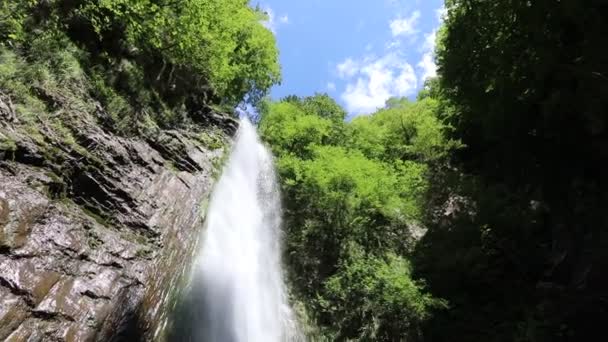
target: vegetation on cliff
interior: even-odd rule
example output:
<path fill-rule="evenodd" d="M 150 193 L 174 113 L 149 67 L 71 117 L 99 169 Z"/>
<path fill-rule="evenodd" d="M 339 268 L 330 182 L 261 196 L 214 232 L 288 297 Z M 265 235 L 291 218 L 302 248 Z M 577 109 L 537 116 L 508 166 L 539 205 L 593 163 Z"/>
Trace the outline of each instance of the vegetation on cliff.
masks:
<path fill-rule="evenodd" d="M 27 116 L 31 112 L 40 112 L 54 95 L 68 97 L 75 92 L 84 92 L 98 100 L 111 116 L 110 123 L 123 132 L 133 131 L 151 123 L 167 127 L 190 121 L 204 121 L 212 107 L 230 110 L 242 101 L 256 102 L 281 78 L 274 35 L 262 25 L 265 15 L 261 10 L 250 8 L 245 0 L 191 0 L 187 1 L 143 0 L 54 0 L 48 1 L 20 0 L 1 2 L 0 7 L 0 85 L 4 94 L 9 95 L 17 107 L 17 115 Z"/>

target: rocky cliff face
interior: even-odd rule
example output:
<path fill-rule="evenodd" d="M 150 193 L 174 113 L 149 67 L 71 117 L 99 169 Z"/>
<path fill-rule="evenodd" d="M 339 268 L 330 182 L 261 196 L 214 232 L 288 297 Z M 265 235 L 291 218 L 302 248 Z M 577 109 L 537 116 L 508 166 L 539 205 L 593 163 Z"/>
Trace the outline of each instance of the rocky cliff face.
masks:
<path fill-rule="evenodd" d="M 209 194 L 226 145 L 237 125 L 230 119 L 215 114 L 213 123 L 190 130 L 159 131 L 145 138 L 126 138 L 117 136 L 97 125 L 100 114 L 61 115 L 59 123 L 55 120 L 35 122 L 36 130 L 31 130 L 32 124 L 20 121 L 15 115 L 9 99 L 0 97 L 0 341 L 58 341 L 161 340 L 170 308 L 174 289 L 187 269 L 203 222 L 202 204 Z"/>

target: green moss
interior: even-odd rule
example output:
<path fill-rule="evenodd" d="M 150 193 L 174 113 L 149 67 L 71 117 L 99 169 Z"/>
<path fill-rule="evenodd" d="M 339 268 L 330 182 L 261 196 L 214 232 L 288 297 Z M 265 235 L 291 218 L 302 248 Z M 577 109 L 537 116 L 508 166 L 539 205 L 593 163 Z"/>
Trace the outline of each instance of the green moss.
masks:
<path fill-rule="evenodd" d="M 177 174 L 180 172 L 178 168 L 174 162 L 170 160 L 167 160 L 164 165 L 166 169 L 168 169 L 171 173 L 176 174 Z"/>
<path fill-rule="evenodd" d="M 148 114 L 145 114 L 139 124 L 140 132 L 145 136 L 152 136 L 157 135 L 160 129 L 157 122 L 155 121 L 153 117 Z"/>
<path fill-rule="evenodd" d="M 77 204 L 71 198 L 67 197 L 62 197 L 58 199 L 58 202 L 69 208 L 73 208 L 77 207 L 81 209 L 85 214 L 91 218 L 96 222 L 101 225 L 105 227 L 110 227 L 112 226 L 108 220 L 92 210 L 92 209 L 88 208 L 86 204 L 82 205 Z"/>
<path fill-rule="evenodd" d="M 92 249 L 95 249 L 102 245 L 103 245 L 103 241 L 93 229 L 89 229 L 87 233 L 87 238 L 88 236 L 87 242 L 88 246 Z"/>
<path fill-rule="evenodd" d="M 85 206 L 81 206 L 81 208 L 86 215 L 90 217 L 94 220 L 101 225 L 105 227 L 111 227 L 111 225 L 107 218 L 102 217 L 102 216 L 90 209 Z"/>
<path fill-rule="evenodd" d="M 215 150 L 223 148 L 226 144 L 225 140 L 222 137 L 221 133 L 218 131 L 204 131 L 196 136 L 196 140 L 202 144 L 206 148 L 211 150 Z"/>
<path fill-rule="evenodd" d="M 66 147 L 70 148 L 85 158 L 90 165 L 98 169 L 102 169 L 105 167 L 105 163 L 100 159 L 94 155 L 88 150 L 84 147 L 78 143 L 74 136 L 72 129 L 65 126 L 62 121 L 58 119 L 53 119 L 55 120 L 49 121 L 49 125 L 57 135 L 59 139 L 59 143 Z M 51 148 L 51 154 L 58 154 L 62 152 L 55 148 Z"/>
<path fill-rule="evenodd" d="M 152 249 L 148 246 L 143 246 L 145 247 L 139 248 L 136 252 L 136 257 L 142 258 L 145 259 L 150 259 L 153 255 L 154 254 Z"/>
<path fill-rule="evenodd" d="M 53 172 L 51 171 L 45 171 L 45 175 L 51 179 L 49 183 L 48 183 L 46 187 L 47 195 L 51 198 L 56 200 L 59 199 L 64 199 L 66 196 L 67 186 L 63 179 Z"/>
<path fill-rule="evenodd" d="M 35 124 L 26 124 L 23 128 L 29 138 L 30 138 L 40 146 L 44 147 L 48 145 L 46 141 L 46 138 L 40 130 L 40 128 Z"/>
<path fill-rule="evenodd" d="M 0 160 L 4 159 L 9 160 L 14 159 L 14 152 L 16 151 L 17 147 L 16 143 L 12 138 L 0 133 Z"/>
<path fill-rule="evenodd" d="M 15 140 L 1 133 L 0 134 L 0 151 L 9 152 L 11 153 L 15 151 L 17 147 L 16 144 Z"/>
<path fill-rule="evenodd" d="M 228 159 L 230 154 L 228 149 L 224 149 L 224 150 L 221 156 L 217 157 L 212 160 L 213 171 L 212 172 L 212 178 L 217 181 L 221 175 L 223 170 L 223 168 L 226 163 Z"/>
<path fill-rule="evenodd" d="M 58 148 L 58 147 L 45 144 L 41 152 L 44 157 L 44 159 L 48 161 L 53 161 L 55 164 L 56 162 L 64 160 L 63 155 L 63 151 Z"/>

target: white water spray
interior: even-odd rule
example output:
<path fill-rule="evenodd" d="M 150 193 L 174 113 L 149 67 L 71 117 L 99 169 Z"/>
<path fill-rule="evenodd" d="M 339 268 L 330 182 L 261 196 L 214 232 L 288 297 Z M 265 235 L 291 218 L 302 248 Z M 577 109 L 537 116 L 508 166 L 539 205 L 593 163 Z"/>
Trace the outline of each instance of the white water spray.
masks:
<path fill-rule="evenodd" d="M 279 191 L 271 154 L 261 143 L 252 124 L 243 118 L 238 132 L 234 149 L 212 196 L 207 217 L 207 223 L 194 271 L 197 285 L 191 290 L 199 292 L 200 325 L 190 327 L 195 330 L 192 340 L 204 342 L 279 342 L 300 340 L 294 316 L 287 300 L 280 259 L 281 250 L 280 245 L 281 206 Z"/>

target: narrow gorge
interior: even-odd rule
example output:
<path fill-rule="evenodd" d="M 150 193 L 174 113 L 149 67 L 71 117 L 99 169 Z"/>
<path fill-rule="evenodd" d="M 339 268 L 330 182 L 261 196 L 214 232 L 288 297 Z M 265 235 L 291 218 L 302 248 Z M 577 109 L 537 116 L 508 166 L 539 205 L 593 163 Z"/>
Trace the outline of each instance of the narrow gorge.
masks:
<path fill-rule="evenodd" d="M 397 342 L 564 342 L 605 340 L 608 311 L 608 180 L 604 173 L 608 162 L 608 2 L 601 0 L 260 1 L 236 0 L 0 0 L 0 341 L 15 342 Z"/>

